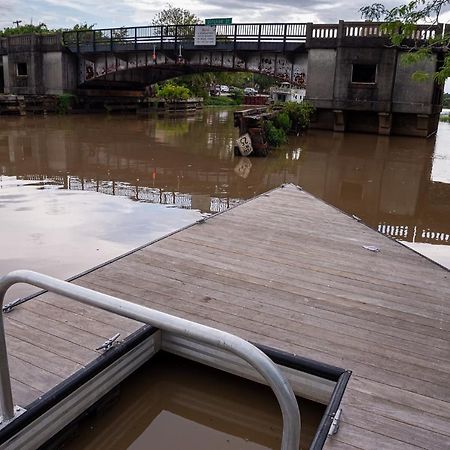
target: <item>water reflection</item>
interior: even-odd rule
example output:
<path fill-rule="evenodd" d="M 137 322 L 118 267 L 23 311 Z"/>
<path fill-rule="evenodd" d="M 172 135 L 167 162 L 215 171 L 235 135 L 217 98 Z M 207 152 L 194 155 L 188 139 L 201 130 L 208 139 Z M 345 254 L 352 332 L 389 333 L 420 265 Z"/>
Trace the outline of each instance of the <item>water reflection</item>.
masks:
<path fill-rule="evenodd" d="M 159 203 L 184 208 L 195 208 L 205 212 L 218 212 L 241 201 L 286 182 L 297 184 L 335 206 L 359 217 L 369 225 L 388 235 L 407 242 L 450 245 L 450 124 L 441 124 L 437 138 L 431 140 L 311 131 L 305 137 L 291 138 L 287 146 L 265 159 L 234 157 L 233 144 L 236 134 L 232 121 L 232 111 L 206 110 L 195 117 L 171 119 L 144 119 L 131 116 L 90 116 L 19 118 L 6 118 L 7 126 L 0 129 L 0 172 L 18 179 L 51 182 L 64 189 L 94 191 L 117 196 L 124 196 L 139 202 Z"/>
<path fill-rule="evenodd" d="M 132 375 L 128 383 L 124 383 L 117 403 L 108 405 L 107 409 L 94 416 L 82 421 L 74 439 L 60 447 L 67 450 L 108 450 L 115 449 L 142 450 L 146 449 L 159 450 L 179 449 L 190 450 L 268 450 L 281 448 L 282 422 L 280 410 L 270 389 L 225 373 L 169 355 L 160 355 Z M 324 407 L 302 398 L 299 404 L 302 418 L 301 449 L 308 449 L 324 412 Z"/>

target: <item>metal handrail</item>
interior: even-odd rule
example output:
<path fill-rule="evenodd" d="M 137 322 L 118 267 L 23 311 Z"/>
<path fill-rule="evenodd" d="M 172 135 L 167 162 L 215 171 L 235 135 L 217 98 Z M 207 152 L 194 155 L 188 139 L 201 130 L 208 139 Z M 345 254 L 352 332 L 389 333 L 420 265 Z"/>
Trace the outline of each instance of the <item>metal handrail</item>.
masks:
<path fill-rule="evenodd" d="M 26 283 L 89 305 L 135 320 L 152 325 L 162 330 L 172 332 L 231 352 L 245 360 L 259 372 L 273 390 L 281 408 L 283 420 L 282 450 L 298 450 L 300 438 L 300 414 L 295 395 L 288 381 L 267 355 L 247 341 L 232 334 L 174 316 L 79 286 L 35 272 L 27 270 L 16 270 L 0 278 L 0 404 L 5 422 L 14 420 L 14 409 L 11 388 L 10 374 L 8 364 L 2 307 L 5 295 L 8 289 L 16 283 Z"/>
<path fill-rule="evenodd" d="M 289 23 L 248 23 L 215 25 L 218 42 L 241 43 L 279 42 L 284 44 L 291 43 L 308 43 L 310 39 L 329 39 L 336 40 L 344 37 L 349 38 L 384 38 L 384 33 L 380 27 L 384 22 L 347 22 L 341 21 L 337 24 Z M 201 23 L 195 25 L 153 25 L 134 27 L 108 28 L 89 30 L 66 31 L 62 33 L 63 44 L 77 51 L 86 46 L 89 51 L 96 51 L 103 52 L 108 49 L 113 52 L 121 47 L 129 45 L 138 51 L 140 43 L 149 46 L 157 46 L 159 50 L 172 45 L 174 49 L 178 49 L 178 44 L 194 43 L 195 28 L 207 26 Z M 434 24 L 432 25 L 416 25 L 410 37 L 412 39 L 427 40 L 442 32 L 442 24 Z"/>
<path fill-rule="evenodd" d="M 70 31 L 62 32 L 63 45 L 76 47 L 77 52 L 84 46 L 93 46 L 93 51 L 100 50 L 101 45 L 108 46 L 112 51 L 114 46 L 132 45 L 137 48 L 138 44 L 158 45 L 160 49 L 165 44 L 174 45 L 175 50 L 178 44 L 194 43 L 195 27 L 204 27 L 206 25 L 154 25 L 135 27 L 107 28 L 101 29 Z M 240 24 L 216 25 L 217 40 L 225 42 L 262 42 L 266 41 L 275 42 L 306 42 L 308 23 L 244 23 Z"/>

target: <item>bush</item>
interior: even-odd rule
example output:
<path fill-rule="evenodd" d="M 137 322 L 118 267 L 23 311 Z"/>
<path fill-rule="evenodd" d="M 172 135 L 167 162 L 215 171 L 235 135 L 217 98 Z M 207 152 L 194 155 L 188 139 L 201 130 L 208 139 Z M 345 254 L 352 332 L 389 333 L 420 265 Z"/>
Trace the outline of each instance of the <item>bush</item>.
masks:
<path fill-rule="evenodd" d="M 219 96 L 209 96 L 204 99 L 204 105 L 209 106 L 234 106 L 236 105 L 236 101 L 231 97 Z"/>
<path fill-rule="evenodd" d="M 273 147 L 277 147 L 286 142 L 287 138 L 286 132 L 281 128 L 277 128 L 271 120 L 264 121 L 264 131 L 266 139 L 269 145 Z"/>
<path fill-rule="evenodd" d="M 282 111 L 284 112 L 279 113 L 273 120 L 273 124 L 278 128 L 283 130 L 283 131 L 287 133 L 291 128 L 292 126 L 292 122 L 289 116 L 286 112 Z"/>
<path fill-rule="evenodd" d="M 314 107 L 309 103 L 305 101 L 301 103 L 291 102 L 286 102 L 283 106 L 283 110 L 288 116 L 291 122 L 291 128 L 297 132 L 304 129 L 308 127 L 311 119 L 311 117 L 314 111 Z"/>
<path fill-rule="evenodd" d="M 170 102 L 183 100 L 187 100 L 191 95 L 191 93 L 189 89 L 183 86 L 181 86 L 168 82 L 164 86 L 156 88 L 156 97 L 162 98 Z"/>
<path fill-rule="evenodd" d="M 440 121 L 443 122 L 450 123 L 450 115 L 441 115 L 440 117 Z"/>
<path fill-rule="evenodd" d="M 263 125 L 266 139 L 268 143 L 271 147 L 275 147 L 279 146 L 287 141 L 287 134 L 292 130 L 297 132 L 308 127 L 314 108 L 308 102 L 298 103 L 292 102 L 282 103 L 282 110 L 271 120 L 266 121 Z"/>
<path fill-rule="evenodd" d="M 235 105 L 241 105 L 243 102 L 244 97 L 243 90 L 241 89 L 237 89 L 232 92 L 232 96 Z"/>
<path fill-rule="evenodd" d="M 75 96 L 71 94 L 63 94 L 57 97 L 57 105 L 56 109 L 58 114 L 67 114 L 70 110 L 73 104 L 76 100 Z"/>

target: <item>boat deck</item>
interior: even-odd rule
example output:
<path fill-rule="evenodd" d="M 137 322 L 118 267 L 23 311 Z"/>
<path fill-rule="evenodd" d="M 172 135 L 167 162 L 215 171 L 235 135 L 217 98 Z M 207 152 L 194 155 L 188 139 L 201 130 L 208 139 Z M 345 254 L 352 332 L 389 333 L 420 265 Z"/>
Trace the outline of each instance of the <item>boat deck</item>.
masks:
<path fill-rule="evenodd" d="M 262 195 L 224 213 L 214 216 L 78 278 L 74 283 L 150 307 L 231 332 L 249 340 L 353 371 L 341 405 L 343 410 L 339 432 L 327 440 L 326 449 L 358 448 L 369 449 L 450 448 L 450 287 L 448 271 L 292 185 L 288 185 Z M 18 306 L 5 316 L 15 404 L 25 406 L 100 355 L 95 349 L 118 332 L 123 338 L 139 328 L 141 324 L 47 293 Z M 377 246 L 381 251 L 373 252 L 363 246 Z"/>

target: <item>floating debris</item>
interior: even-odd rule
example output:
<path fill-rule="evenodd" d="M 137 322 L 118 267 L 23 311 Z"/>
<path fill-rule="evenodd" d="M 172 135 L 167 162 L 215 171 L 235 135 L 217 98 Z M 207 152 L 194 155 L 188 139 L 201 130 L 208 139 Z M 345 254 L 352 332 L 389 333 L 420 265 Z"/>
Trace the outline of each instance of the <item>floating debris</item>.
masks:
<path fill-rule="evenodd" d="M 378 247 L 369 245 L 370 246 L 363 246 L 363 248 L 372 252 L 380 252 L 380 249 Z"/>

